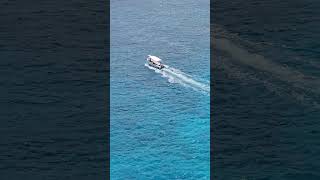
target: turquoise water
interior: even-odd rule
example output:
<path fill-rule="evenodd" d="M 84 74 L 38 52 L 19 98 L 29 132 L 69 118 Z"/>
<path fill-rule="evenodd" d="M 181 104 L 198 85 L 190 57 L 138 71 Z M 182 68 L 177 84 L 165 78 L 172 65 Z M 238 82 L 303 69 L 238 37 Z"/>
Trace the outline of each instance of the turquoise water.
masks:
<path fill-rule="evenodd" d="M 171 1 L 153 1 L 141 0 L 133 1 L 125 0 L 119 1 L 111 0 L 111 70 L 110 74 L 111 94 L 111 142 L 110 147 L 111 179 L 209 179 L 210 163 L 210 98 L 209 94 L 210 64 L 210 47 L 209 0 L 203 0 L 195 1 L 187 0 L 179 2 Z M 148 53 L 163 58 L 163 63 L 170 66 L 163 71 L 155 70 L 145 65 L 145 60 Z"/>

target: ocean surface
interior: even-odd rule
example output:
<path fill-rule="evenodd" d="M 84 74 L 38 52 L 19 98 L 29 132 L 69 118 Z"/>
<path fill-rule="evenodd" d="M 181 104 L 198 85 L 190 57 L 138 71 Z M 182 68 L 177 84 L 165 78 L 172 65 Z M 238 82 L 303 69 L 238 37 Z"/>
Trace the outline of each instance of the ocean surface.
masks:
<path fill-rule="evenodd" d="M 110 91 L 111 100 L 110 109 L 111 126 L 110 135 L 111 140 L 110 153 L 111 179 L 209 179 L 210 169 L 210 69 L 210 43 L 209 0 L 160 1 L 139 0 L 135 1 L 125 0 L 120 1 L 111 0 L 111 39 L 110 46 L 111 50 Z M 160 57 L 167 67 L 160 71 L 146 65 L 146 57 L 150 54 Z"/>
<path fill-rule="evenodd" d="M 213 35 L 212 43 L 214 56 L 213 61 L 212 80 L 213 102 L 213 124 L 212 128 L 213 156 L 212 171 L 214 179 L 266 179 L 276 180 L 320 179 L 320 130 L 320 105 L 320 42 L 320 23 L 320 2 L 312 0 L 286 0 L 282 1 L 240 0 L 218 0 L 211 4 L 213 16 L 211 27 Z"/>
<path fill-rule="evenodd" d="M 28 180 L 107 179 L 108 135 L 107 137 L 108 113 L 107 103 L 108 99 L 108 55 L 107 12 L 106 1 L 62 0 L 54 1 L 0 1 L 0 8 L 0 129 L 0 180 Z"/>

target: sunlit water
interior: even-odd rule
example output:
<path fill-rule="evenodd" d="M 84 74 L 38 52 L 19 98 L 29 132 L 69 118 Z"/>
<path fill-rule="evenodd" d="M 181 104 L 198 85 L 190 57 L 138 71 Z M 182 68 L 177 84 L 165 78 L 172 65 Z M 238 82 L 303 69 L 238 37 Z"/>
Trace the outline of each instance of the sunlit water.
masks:
<path fill-rule="evenodd" d="M 127 0 L 121 1 L 113 0 L 111 4 L 111 130 L 111 179 L 209 179 L 210 159 L 209 153 L 210 149 L 209 143 L 210 131 L 210 91 L 209 82 L 210 76 L 209 0 L 194 1 L 189 0 L 183 1 L 149 1 L 145 0 L 131 1 Z M 161 70 L 155 69 L 146 65 L 146 57 L 150 54 L 160 57 L 168 67 Z"/>

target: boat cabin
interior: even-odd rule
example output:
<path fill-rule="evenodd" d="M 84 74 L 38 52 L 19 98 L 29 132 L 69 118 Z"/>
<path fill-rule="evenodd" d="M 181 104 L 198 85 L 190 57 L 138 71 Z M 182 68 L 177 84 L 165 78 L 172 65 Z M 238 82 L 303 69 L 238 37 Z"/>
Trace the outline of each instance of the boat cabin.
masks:
<path fill-rule="evenodd" d="M 164 66 L 161 62 L 161 59 L 155 56 L 149 55 L 148 54 L 147 60 L 149 65 L 158 69 L 160 69 L 164 68 Z"/>

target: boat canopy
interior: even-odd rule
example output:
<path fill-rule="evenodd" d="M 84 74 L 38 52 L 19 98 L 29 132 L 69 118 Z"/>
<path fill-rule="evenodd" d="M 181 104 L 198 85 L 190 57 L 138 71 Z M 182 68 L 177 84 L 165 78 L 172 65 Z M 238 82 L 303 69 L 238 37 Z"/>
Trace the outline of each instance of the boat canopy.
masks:
<path fill-rule="evenodd" d="M 154 61 L 160 62 L 161 60 L 161 59 L 155 56 L 149 55 L 148 56 Z"/>

